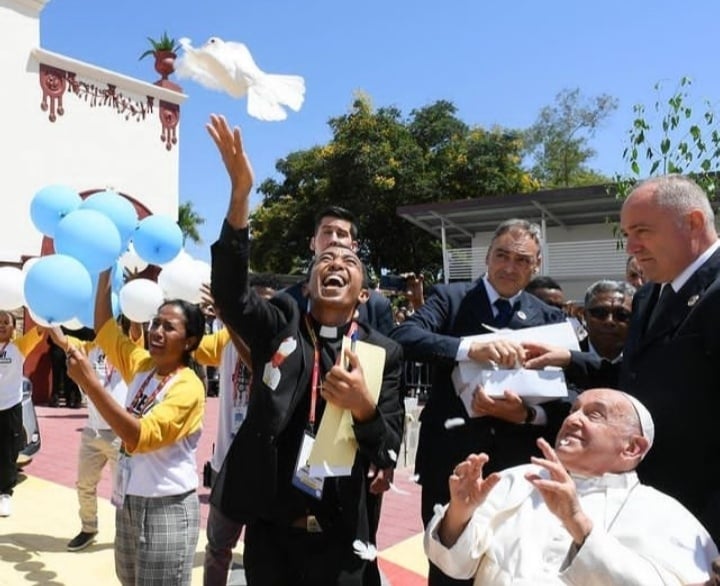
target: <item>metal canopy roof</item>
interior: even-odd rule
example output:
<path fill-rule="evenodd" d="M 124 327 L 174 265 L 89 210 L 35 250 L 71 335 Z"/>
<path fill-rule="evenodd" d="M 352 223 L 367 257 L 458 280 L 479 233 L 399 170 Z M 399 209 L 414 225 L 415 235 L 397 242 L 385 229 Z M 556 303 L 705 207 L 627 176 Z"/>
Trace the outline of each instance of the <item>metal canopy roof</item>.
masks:
<path fill-rule="evenodd" d="M 498 196 L 488 196 L 472 199 L 430 203 L 398 207 L 395 213 L 438 238 L 442 238 L 442 229 L 444 225 L 447 244 L 455 247 L 470 246 L 473 235 L 483 232 L 493 232 L 502 221 L 515 217 L 540 223 L 543 218 L 547 226 L 568 226 L 618 221 L 622 201 L 607 193 L 607 185 L 595 185 L 586 187 L 546 190 L 529 193 Z"/>

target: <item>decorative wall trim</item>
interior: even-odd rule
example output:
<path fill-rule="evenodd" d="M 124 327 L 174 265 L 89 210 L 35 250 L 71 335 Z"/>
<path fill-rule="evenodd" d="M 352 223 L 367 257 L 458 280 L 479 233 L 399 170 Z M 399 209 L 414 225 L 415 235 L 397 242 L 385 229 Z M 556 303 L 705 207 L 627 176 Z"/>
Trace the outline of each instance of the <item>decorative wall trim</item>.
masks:
<path fill-rule="evenodd" d="M 41 110 L 48 113 L 48 120 L 53 123 L 66 113 L 68 106 L 66 95 L 73 94 L 91 107 L 105 107 L 113 109 L 126 120 L 143 121 L 154 112 L 155 105 L 158 104 L 158 115 L 162 128 L 160 138 L 168 151 L 178 142 L 177 128 L 180 116 L 180 104 L 186 97 L 179 86 L 167 80 L 161 84 L 150 84 L 47 51 L 36 47 L 32 52 L 39 65 L 39 81 L 42 92 Z"/>
<path fill-rule="evenodd" d="M 49 111 L 48 117 L 51 122 L 55 122 L 58 116 L 64 115 L 63 98 L 64 93 L 72 93 L 87 103 L 91 107 L 108 107 L 113 109 L 127 120 L 134 119 L 138 121 L 145 119 L 146 115 L 153 112 L 153 98 L 149 96 L 143 101 L 126 96 L 112 84 L 98 84 L 88 81 L 79 80 L 75 73 L 40 64 L 39 73 L 40 84 L 43 92 L 41 107 L 42 111 Z"/>

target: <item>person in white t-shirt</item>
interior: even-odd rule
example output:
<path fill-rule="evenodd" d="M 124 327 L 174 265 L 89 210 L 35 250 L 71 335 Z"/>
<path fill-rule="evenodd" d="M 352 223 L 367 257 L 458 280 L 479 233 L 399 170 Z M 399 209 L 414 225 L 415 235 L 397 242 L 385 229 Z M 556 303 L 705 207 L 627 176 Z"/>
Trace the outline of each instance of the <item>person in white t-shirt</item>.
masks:
<path fill-rule="evenodd" d="M 0 311 L 0 517 L 8 517 L 11 512 L 11 497 L 17 481 L 17 458 L 20 450 L 23 426 L 22 413 L 22 399 L 23 369 L 25 358 L 45 337 L 44 329 L 34 327 L 17 339 L 15 337 L 16 317 L 8 311 Z"/>

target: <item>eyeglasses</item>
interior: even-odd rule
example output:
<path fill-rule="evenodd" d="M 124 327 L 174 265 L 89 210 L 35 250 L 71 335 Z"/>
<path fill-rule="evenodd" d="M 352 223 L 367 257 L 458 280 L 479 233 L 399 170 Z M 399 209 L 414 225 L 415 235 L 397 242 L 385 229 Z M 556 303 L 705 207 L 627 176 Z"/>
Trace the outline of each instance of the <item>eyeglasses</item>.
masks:
<path fill-rule="evenodd" d="M 596 319 L 603 320 L 607 319 L 610 314 L 612 314 L 614 321 L 624 323 L 629 321 L 631 314 L 629 311 L 621 307 L 610 308 L 597 306 L 589 308 L 586 310 L 590 316 Z"/>

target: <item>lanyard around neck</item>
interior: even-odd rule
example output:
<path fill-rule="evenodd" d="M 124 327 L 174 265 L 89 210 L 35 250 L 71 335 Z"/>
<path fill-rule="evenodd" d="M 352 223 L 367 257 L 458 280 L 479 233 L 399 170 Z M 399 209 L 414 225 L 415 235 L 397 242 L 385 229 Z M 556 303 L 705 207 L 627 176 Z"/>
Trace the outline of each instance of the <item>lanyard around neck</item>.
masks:
<path fill-rule="evenodd" d="M 251 378 L 244 376 L 245 364 L 238 355 L 236 359 L 233 373 L 231 378 L 233 391 L 233 404 L 236 403 L 240 395 L 240 387 L 241 383 L 246 386 L 248 401 L 251 388 Z"/>
<path fill-rule="evenodd" d="M 144 380 L 127 409 L 128 412 L 138 417 L 142 417 L 147 411 L 169 380 L 174 376 L 178 369 L 176 369 L 167 374 L 158 384 L 151 394 L 146 396 L 144 393 L 146 388 L 155 375 L 157 370 L 153 369 Z"/>
<path fill-rule="evenodd" d="M 319 341 L 315 333 L 310 315 L 306 312 L 305 317 L 306 327 L 313 346 L 313 365 L 311 378 L 310 397 L 310 406 L 308 420 L 309 426 L 314 426 L 318 396 L 322 391 L 322 383 L 320 380 L 320 346 Z M 358 328 L 357 323 L 353 320 L 350 325 L 346 335 L 352 337 L 356 332 Z M 336 359 L 340 360 L 340 353 Z"/>

